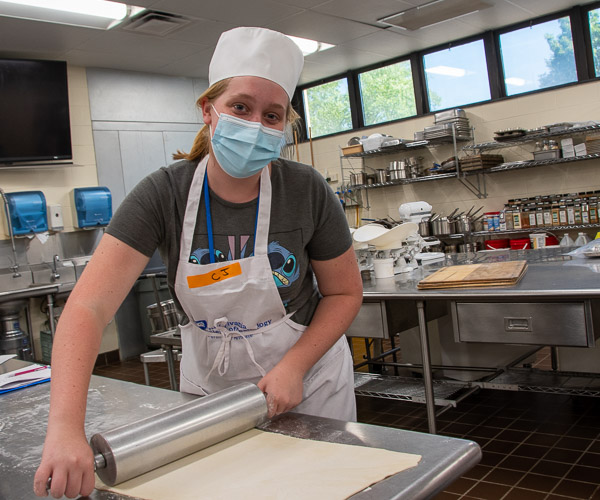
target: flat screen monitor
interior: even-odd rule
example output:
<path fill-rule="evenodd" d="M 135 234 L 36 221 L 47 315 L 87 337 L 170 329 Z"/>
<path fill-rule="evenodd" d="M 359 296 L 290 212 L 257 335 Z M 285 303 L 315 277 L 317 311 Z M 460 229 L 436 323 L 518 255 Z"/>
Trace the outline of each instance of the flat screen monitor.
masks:
<path fill-rule="evenodd" d="M 66 63 L 62 61 L 0 59 L 0 164 L 17 164 L 21 162 L 43 161 L 72 159 Z"/>

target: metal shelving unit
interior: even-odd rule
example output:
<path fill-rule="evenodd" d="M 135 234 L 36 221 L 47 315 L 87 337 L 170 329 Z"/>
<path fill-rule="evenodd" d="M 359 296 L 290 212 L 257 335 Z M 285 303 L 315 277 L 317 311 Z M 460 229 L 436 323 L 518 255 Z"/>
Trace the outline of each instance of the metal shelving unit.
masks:
<path fill-rule="evenodd" d="M 561 231 L 579 230 L 579 229 L 583 230 L 591 228 L 600 228 L 600 223 L 589 224 L 556 226 L 539 227 L 526 229 L 520 229 L 501 231 L 486 231 L 472 232 L 470 236 L 489 236 L 498 235 L 521 234 L 528 234 L 539 230 L 544 232 Z"/>
<path fill-rule="evenodd" d="M 492 141 L 484 143 L 469 145 L 462 147 L 463 151 L 476 150 L 480 152 L 510 147 L 527 143 L 540 139 L 557 137 L 582 134 L 590 132 L 595 133 L 600 132 L 600 124 L 596 125 L 592 125 L 579 127 L 573 127 L 554 132 L 541 132 L 528 134 L 518 137 L 501 141 Z"/>
<path fill-rule="evenodd" d="M 582 373 L 545 371 L 531 368 L 512 368 L 489 381 L 476 381 L 471 383 L 482 388 L 517 391 L 587 396 L 594 397 L 600 397 L 600 375 L 596 373 Z"/>
<path fill-rule="evenodd" d="M 354 372 L 355 395 L 414 402 L 422 404 L 426 403 L 423 380 L 417 378 L 383 375 L 359 372 Z M 462 393 L 469 388 L 469 384 L 464 382 L 441 380 L 433 380 L 435 405 L 456 407 Z"/>
<path fill-rule="evenodd" d="M 451 136 L 443 136 L 430 139 L 403 143 L 398 145 L 362 152 L 345 155 L 340 154 L 340 168 L 342 179 L 344 178 L 344 170 L 354 170 L 351 168 L 344 168 L 343 160 L 358 159 L 363 159 L 396 154 L 409 153 L 414 150 L 445 145 L 453 145 L 457 165 L 458 163 L 458 155 L 457 142 L 463 142 L 472 140 L 472 134 L 467 136 L 456 133 L 453 125 Z M 473 190 L 471 181 L 463 180 L 459 167 L 457 171 L 396 180 L 382 183 L 364 184 L 350 186 L 351 189 L 358 190 L 365 190 L 390 186 L 401 185 L 438 180 L 443 179 L 456 178 L 464 184 L 472 191 L 480 197 L 481 192 L 477 187 Z M 367 196 L 367 206 L 368 204 L 368 194 Z"/>

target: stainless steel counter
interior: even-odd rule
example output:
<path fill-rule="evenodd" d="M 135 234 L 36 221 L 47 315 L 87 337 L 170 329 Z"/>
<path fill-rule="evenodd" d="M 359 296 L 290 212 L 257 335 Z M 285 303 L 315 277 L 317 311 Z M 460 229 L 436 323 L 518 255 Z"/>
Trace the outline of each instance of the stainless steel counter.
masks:
<path fill-rule="evenodd" d="M 565 256 L 566 250 L 560 247 L 534 250 L 508 250 L 462 254 L 450 254 L 440 261 L 421 266 L 412 272 L 385 279 L 372 279 L 363 282 L 363 295 L 365 300 L 401 300 L 414 302 L 417 312 L 423 369 L 423 380 L 429 428 L 430 433 L 436 433 L 435 403 L 426 312 L 426 303 L 436 301 L 509 302 L 528 303 L 552 300 L 556 302 L 572 300 L 597 300 L 600 296 L 600 260 Z M 452 265 L 512 261 L 525 259 L 528 263 L 526 274 L 515 286 L 494 286 L 478 288 L 458 288 L 438 290 L 417 290 L 418 282 L 442 267 Z"/>
<path fill-rule="evenodd" d="M 480 461 L 482 455 L 479 446 L 471 441 L 364 424 L 353 423 L 289 413 L 278 417 L 262 426 L 264 430 L 301 438 L 381 448 L 422 455 L 419 465 L 390 477 L 355 495 L 354 499 L 429 499 Z M 33 478 L 41 456 L 49 407 L 49 384 L 43 384 L 0 395 L 0 500 L 24 500 L 36 498 L 32 489 Z M 171 391 L 101 377 L 93 376 L 88 394 L 88 403 L 86 419 L 86 432 L 88 436 L 168 409 L 190 400 L 193 396 Z M 130 497 L 95 490 L 89 498 L 111 500 L 126 499 Z M 27 365 L 23 362 L 11 360 L 0 366 L 0 373 Z"/>
<path fill-rule="evenodd" d="M 560 248 L 549 248 L 536 250 L 479 252 L 475 254 L 448 254 L 444 260 L 418 267 L 415 271 L 398 275 L 394 278 L 363 280 L 363 294 L 365 299 L 410 299 L 429 300 L 440 299 L 444 300 L 476 298 L 477 299 L 534 297 L 539 298 L 583 298 L 600 297 L 600 259 L 580 258 L 573 259 L 563 255 L 564 250 Z M 515 286 L 461 289 L 431 290 L 417 290 L 418 282 L 442 267 L 452 265 L 509 261 L 528 260 L 528 269 L 522 279 Z"/>

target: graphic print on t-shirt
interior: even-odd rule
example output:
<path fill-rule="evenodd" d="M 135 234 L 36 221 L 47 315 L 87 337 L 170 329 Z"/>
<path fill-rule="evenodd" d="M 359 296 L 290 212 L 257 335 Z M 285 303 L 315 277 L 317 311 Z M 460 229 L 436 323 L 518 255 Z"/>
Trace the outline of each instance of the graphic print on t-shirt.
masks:
<path fill-rule="evenodd" d="M 271 241 L 268 246 L 268 256 L 274 279 L 278 288 L 286 288 L 292 285 L 300 276 L 300 267 L 297 258 L 294 253 L 283 246 L 277 241 Z M 225 252 L 215 247 L 214 252 L 215 262 L 225 262 L 234 260 L 235 250 L 235 236 L 228 236 L 229 249 Z M 190 262 L 203 265 L 210 263 L 210 252 L 208 248 L 199 248 L 194 251 L 190 257 Z M 253 256 L 253 249 L 247 249 L 247 243 L 251 236 L 243 235 L 240 238 L 240 259 Z"/>

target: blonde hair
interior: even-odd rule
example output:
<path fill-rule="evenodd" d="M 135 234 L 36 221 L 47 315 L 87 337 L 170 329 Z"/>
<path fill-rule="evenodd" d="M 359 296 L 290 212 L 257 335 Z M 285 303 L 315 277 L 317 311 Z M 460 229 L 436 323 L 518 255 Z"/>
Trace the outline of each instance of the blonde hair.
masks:
<path fill-rule="evenodd" d="M 195 138 L 190 152 L 186 153 L 179 150 L 173 154 L 173 159 L 177 160 L 184 159 L 190 161 L 200 160 L 209 153 L 210 139 L 210 131 L 208 125 L 203 125 Z M 200 96 L 196 102 L 197 107 L 200 108 L 203 100 L 206 99 L 211 103 L 227 90 L 230 79 L 226 79 L 215 83 L 211 86 Z M 300 117 L 289 102 L 286 112 L 287 127 L 291 130 L 298 130 L 300 125 Z M 293 138 L 293 131 L 291 135 Z"/>

